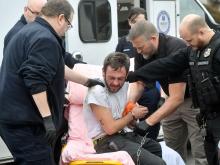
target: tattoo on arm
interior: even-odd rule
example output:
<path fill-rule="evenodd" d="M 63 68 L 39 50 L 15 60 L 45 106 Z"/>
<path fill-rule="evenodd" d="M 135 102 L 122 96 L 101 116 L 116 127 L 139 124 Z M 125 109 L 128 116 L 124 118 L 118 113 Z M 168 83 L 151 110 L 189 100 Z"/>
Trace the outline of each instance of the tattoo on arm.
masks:
<path fill-rule="evenodd" d="M 103 126 L 104 124 L 102 120 L 100 120 L 101 125 Z"/>

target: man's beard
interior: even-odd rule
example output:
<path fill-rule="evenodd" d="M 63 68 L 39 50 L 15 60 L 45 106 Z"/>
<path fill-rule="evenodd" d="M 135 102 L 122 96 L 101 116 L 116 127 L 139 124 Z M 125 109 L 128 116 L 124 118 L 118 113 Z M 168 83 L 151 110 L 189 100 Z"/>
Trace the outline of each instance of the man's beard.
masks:
<path fill-rule="evenodd" d="M 117 91 L 112 91 L 109 85 L 107 84 L 106 79 L 104 79 L 105 83 L 106 88 L 107 86 L 108 91 L 112 93 L 116 93 L 122 88 L 124 84 L 117 89 Z"/>
<path fill-rule="evenodd" d="M 146 60 L 153 58 L 152 57 L 152 55 L 147 54 L 149 55 L 142 54 L 143 58 Z"/>

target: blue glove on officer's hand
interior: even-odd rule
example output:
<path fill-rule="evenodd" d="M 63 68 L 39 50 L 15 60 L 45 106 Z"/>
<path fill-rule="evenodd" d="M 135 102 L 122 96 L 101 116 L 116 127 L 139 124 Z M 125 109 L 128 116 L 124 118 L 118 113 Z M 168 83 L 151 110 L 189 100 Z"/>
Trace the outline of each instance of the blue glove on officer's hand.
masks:
<path fill-rule="evenodd" d="M 141 135 L 141 133 L 142 135 L 144 131 L 146 134 L 149 130 L 150 129 L 150 125 L 145 122 L 147 121 L 144 120 L 142 121 L 141 121 L 138 123 L 136 125 L 134 129 L 134 132 Z"/>
<path fill-rule="evenodd" d="M 91 79 L 89 78 L 87 82 L 86 81 L 85 86 L 89 87 L 89 88 L 94 86 L 97 85 L 102 85 L 100 86 L 105 87 L 104 83 L 99 79 L 98 78 L 96 79 Z"/>
<path fill-rule="evenodd" d="M 56 129 L 53 122 L 52 117 L 53 116 L 46 116 L 48 117 L 44 117 L 43 120 L 44 127 L 46 131 L 46 138 L 49 144 L 52 146 L 56 138 Z"/>

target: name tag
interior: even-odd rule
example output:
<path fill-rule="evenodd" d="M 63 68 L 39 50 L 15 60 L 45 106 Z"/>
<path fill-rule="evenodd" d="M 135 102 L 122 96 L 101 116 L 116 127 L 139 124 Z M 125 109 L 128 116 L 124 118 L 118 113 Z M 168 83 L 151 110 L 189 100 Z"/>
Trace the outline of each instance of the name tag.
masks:
<path fill-rule="evenodd" d="M 197 65 L 199 66 L 204 65 L 208 65 L 209 63 L 209 61 L 200 61 L 202 62 L 198 62 Z"/>
<path fill-rule="evenodd" d="M 129 49 L 123 49 L 123 52 L 127 52 L 131 50 Z"/>
<path fill-rule="evenodd" d="M 190 67 L 191 66 L 195 65 L 195 62 L 189 62 Z"/>

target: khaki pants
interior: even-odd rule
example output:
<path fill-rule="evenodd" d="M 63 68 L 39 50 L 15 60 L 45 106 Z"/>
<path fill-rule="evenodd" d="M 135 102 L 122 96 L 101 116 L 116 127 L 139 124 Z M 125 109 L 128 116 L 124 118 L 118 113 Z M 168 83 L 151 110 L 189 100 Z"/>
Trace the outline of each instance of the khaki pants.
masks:
<path fill-rule="evenodd" d="M 193 109 L 191 108 L 192 102 L 190 98 L 184 100 L 184 102 L 174 113 L 170 115 L 162 121 L 162 125 L 164 134 L 164 139 L 167 145 L 179 153 L 186 162 L 187 152 L 187 143 L 188 139 L 190 140 L 193 159 L 195 160 L 195 165 L 205 165 L 207 164 L 207 160 L 205 155 L 204 146 L 204 141 L 200 133 L 198 125 L 196 121 L 196 116 L 199 112 L 199 109 Z"/>

